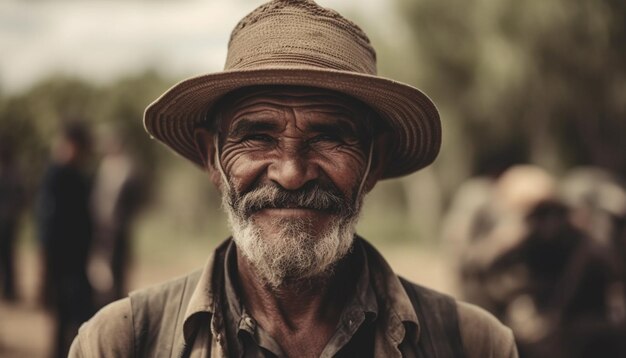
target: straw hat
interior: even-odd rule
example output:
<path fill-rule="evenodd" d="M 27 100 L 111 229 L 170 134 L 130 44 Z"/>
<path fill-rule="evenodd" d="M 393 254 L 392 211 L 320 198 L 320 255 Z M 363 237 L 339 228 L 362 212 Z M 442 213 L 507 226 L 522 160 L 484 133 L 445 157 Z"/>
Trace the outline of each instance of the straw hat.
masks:
<path fill-rule="evenodd" d="M 376 76 L 376 54 L 364 32 L 356 25 L 336 12 L 319 6 L 311 0 L 274 0 L 260 6 L 240 21 L 231 34 L 224 71 L 191 78 L 178 83 L 147 107 L 144 116 L 144 125 L 149 134 L 164 143 L 182 156 L 201 166 L 202 161 L 195 149 L 194 129 L 205 120 L 212 107 L 223 95 L 240 88 L 259 85 L 292 85 L 322 88 L 344 93 L 365 103 L 378 113 L 391 129 L 390 154 L 383 178 L 390 178 L 409 174 L 431 163 L 438 154 L 441 138 L 440 120 L 436 107 L 426 95 L 414 87 L 388 79 Z"/>

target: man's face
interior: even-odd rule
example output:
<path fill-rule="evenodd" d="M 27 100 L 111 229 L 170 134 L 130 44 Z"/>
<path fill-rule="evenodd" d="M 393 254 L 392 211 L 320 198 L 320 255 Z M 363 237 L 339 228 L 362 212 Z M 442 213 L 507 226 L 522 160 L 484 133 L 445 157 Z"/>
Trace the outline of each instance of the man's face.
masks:
<path fill-rule="evenodd" d="M 351 99 L 323 90 L 298 88 L 286 90 L 260 90 L 248 93 L 226 102 L 220 112 L 219 160 L 228 184 L 223 192 L 224 205 L 228 213 L 237 247 L 256 269 L 259 276 L 272 286 L 280 286 L 285 280 L 307 278 L 324 274 L 350 249 L 363 194 L 360 189 L 368 166 L 371 131 L 367 129 L 369 112 L 364 106 Z"/>

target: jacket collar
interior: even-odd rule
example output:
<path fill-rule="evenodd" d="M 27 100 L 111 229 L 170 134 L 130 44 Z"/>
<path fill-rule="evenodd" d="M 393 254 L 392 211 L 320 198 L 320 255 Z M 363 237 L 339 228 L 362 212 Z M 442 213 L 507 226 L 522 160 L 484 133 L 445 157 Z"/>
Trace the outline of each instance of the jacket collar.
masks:
<path fill-rule="evenodd" d="M 416 329 L 416 336 L 419 336 L 420 328 L 417 315 L 409 298 L 400 281 L 387 262 L 377 250 L 361 237 L 357 237 L 354 244 L 356 249 L 360 248 L 365 251 L 366 263 L 369 270 L 371 287 L 376 295 L 381 323 L 376 335 L 376 356 L 395 355 L 399 354 L 398 346 L 403 341 L 406 334 L 406 324 L 414 324 Z M 224 262 L 226 252 L 233 239 L 228 239 L 219 245 L 207 261 L 197 284 L 188 304 L 184 318 L 183 331 L 185 342 L 191 344 L 200 324 L 206 319 L 211 319 L 211 332 L 219 343 L 222 322 L 216 314 L 216 307 L 222 304 L 219 300 L 219 289 L 224 288 L 225 268 Z"/>
<path fill-rule="evenodd" d="M 224 267 L 224 261 L 225 253 L 231 241 L 230 237 L 219 245 L 210 256 L 205 265 L 198 282 L 188 304 L 184 317 L 183 331 L 185 342 L 189 343 L 193 340 L 193 336 L 197 331 L 201 317 L 212 316 L 215 310 L 218 295 L 215 288 L 219 287 L 223 287 Z M 215 336 L 217 328 L 212 321 L 211 330 Z"/>
<path fill-rule="evenodd" d="M 399 357 L 402 355 L 398 348 L 405 338 L 408 325 L 414 325 L 415 329 L 415 337 L 419 337 L 420 329 L 420 325 L 415 310 L 407 293 L 399 279 L 387 262 L 377 250 L 370 244 L 366 240 L 359 238 L 362 246 L 366 253 L 370 270 L 370 281 L 375 293 L 378 298 L 380 307 L 382 320 L 375 336 L 376 342 L 374 356 Z"/>

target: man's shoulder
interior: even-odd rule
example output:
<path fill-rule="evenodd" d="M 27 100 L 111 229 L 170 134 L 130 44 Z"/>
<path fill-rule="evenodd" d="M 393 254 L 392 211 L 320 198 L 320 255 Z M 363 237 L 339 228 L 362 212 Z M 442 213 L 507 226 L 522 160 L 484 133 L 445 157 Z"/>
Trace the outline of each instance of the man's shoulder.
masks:
<path fill-rule="evenodd" d="M 71 347 L 69 355 L 71 357 L 121 356 L 133 356 L 134 339 L 133 320 L 130 298 L 125 298 L 114 302 L 104 307 L 89 320 L 82 325 Z"/>
<path fill-rule="evenodd" d="M 139 308 L 140 305 L 151 304 L 157 306 L 165 304 L 169 300 L 174 299 L 176 295 L 180 295 L 186 288 L 195 287 L 201 275 L 201 270 L 197 270 L 192 273 L 144 288 L 134 291 L 128 294 L 134 308 Z"/>
<path fill-rule="evenodd" d="M 162 321 L 173 327 L 172 320 L 177 321 L 175 316 L 180 314 L 179 310 L 183 294 L 190 286 L 194 287 L 200 276 L 200 270 L 190 274 L 132 292 L 129 296 L 109 304 L 101 309 L 90 319 L 82 325 L 70 351 L 70 357 L 115 356 L 132 356 L 138 349 L 146 344 L 146 334 L 153 337 L 161 336 Z"/>
<path fill-rule="evenodd" d="M 478 306 L 457 300 L 457 309 L 459 320 L 459 327 L 467 357 L 517 357 L 517 351 L 514 337 L 512 331 L 495 318 L 494 316 Z"/>
<path fill-rule="evenodd" d="M 425 311 L 430 310 L 438 318 L 458 324 L 458 331 L 465 356 L 469 358 L 496 357 L 508 358 L 517 357 L 517 352 L 513 335 L 510 329 L 502 324 L 492 315 L 480 307 L 455 299 L 448 295 L 420 285 L 401 279 L 406 289 L 419 293 L 419 297 L 425 307 L 421 308 Z"/>

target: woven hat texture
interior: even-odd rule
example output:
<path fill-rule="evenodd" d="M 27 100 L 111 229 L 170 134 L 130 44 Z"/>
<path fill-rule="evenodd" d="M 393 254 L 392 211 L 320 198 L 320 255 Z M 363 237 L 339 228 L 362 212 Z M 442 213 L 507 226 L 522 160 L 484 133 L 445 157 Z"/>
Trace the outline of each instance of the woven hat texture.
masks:
<path fill-rule="evenodd" d="M 193 131 L 206 119 L 214 104 L 227 93 L 245 87 L 261 85 L 287 85 L 317 87 L 344 93 L 365 103 L 377 112 L 391 130 L 390 155 L 382 178 L 390 178 L 409 174 L 431 163 L 436 157 L 440 148 L 441 134 L 439 115 L 435 106 L 427 96 L 414 87 L 376 75 L 376 54 L 366 34 L 356 25 L 333 10 L 324 8 L 309 0 L 273 0 L 258 7 L 239 22 L 231 34 L 224 71 L 191 78 L 178 83 L 147 107 L 144 116 L 144 125 L 149 134 L 159 140 L 184 157 L 201 166 L 202 161 L 195 148 Z"/>

